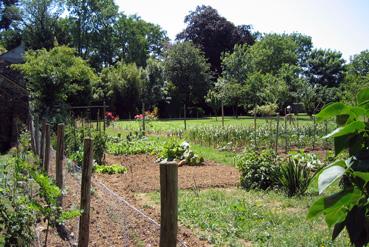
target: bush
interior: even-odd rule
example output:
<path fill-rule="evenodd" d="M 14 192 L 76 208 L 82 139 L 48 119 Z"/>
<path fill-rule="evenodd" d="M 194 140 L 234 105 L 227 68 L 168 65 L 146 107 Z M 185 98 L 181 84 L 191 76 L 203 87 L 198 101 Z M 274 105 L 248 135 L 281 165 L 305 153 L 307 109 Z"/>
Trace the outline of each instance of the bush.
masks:
<path fill-rule="evenodd" d="M 310 154 L 302 152 L 296 153 L 291 153 L 281 167 L 279 181 L 282 187 L 286 192 L 290 196 L 299 195 L 303 195 L 306 191 L 313 177 L 313 171 L 319 169 L 322 165 L 322 164 L 315 154 Z"/>
<path fill-rule="evenodd" d="M 279 166 L 280 162 L 276 154 L 270 149 L 265 149 L 260 151 L 249 150 L 245 150 L 243 154 L 239 155 L 237 159 L 236 165 L 240 171 L 241 175 L 240 181 L 242 186 L 246 189 L 260 189 L 264 190 L 272 188 L 277 187 L 279 183 L 278 179 L 279 173 Z"/>

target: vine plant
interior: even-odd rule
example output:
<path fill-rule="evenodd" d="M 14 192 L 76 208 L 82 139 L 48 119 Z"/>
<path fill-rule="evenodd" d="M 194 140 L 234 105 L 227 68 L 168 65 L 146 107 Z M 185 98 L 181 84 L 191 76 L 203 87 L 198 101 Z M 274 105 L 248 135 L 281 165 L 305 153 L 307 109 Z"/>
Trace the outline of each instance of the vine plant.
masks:
<path fill-rule="evenodd" d="M 313 203 L 308 212 L 308 218 L 314 217 L 320 214 L 324 215 L 327 225 L 333 228 L 332 239 L 334 240 L 346 227 L 351 243 L 356 247 L 366 245 L 369 241 L 369 134 L 369 124 L 367 120 L 369 116 L 369 87 L 359 92 L 357 96 L 357 104 L 353 106 L 342 103 L 343 102 L 332 103 L 323 108 L 317 116 L 318 120 L 323 121 L 335 117 L 338 125 L 336 129 L 324 138 L 334 138 L 334 147 L 336 156 L 342 152 L 347 151 L 350 158 L 343 160 L 337 160 L 323 169 L 320 174 L 318 180 L 318 188 L 320 194 L 337 180 L 341 180 L 341 188 L 339 192 L 326 196 L 322 197 Z"/>

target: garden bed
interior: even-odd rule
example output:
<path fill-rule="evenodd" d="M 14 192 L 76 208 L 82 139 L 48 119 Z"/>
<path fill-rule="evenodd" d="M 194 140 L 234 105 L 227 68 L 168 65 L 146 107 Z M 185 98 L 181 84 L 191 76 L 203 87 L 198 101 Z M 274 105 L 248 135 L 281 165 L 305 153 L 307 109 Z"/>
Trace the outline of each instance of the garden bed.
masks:
<path fill-rule="evenodd" d="M 155 162 L 156 158 L 154 156 L 146 155 L 114 156 L 112 155 L 107 155 L 106 160 L 108 164 L 120 164 L 128 167 L 128 172 L 125 174 L 106 175 L 102 174 L 94 175 L 117 193 L 132 192 L 144 192 L 157 191 L 160 189 L 159 176 L 159 164 Z M 239 171 L 236 168 L 217 164 L 211 161 L 205 161 L 203 166 L 183 166 L 178 168 L 178 174 L 179 188 L 182 189 L 210 188 L 218 187 L 222 188 L 238 186 L 240 179 Z"/>

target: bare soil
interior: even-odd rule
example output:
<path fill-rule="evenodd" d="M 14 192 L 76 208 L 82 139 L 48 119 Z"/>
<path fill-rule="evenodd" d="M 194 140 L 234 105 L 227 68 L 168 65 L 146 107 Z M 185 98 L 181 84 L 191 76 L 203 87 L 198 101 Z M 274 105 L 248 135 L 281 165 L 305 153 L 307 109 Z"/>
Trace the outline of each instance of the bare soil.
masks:
<path fill-rule="evenodd" d="M 122 198 L 156 222 L 160 223 L 160 208 L 144 207 L 143 202 L 138 195 L 142 193 L 159 190 L 159 166 L 155 161 L 155 157 L 147 155 L 121 156 L 115 156 L 107 155 L 107 163 L 121 164 L 129 168 L 129 173 L 109 175 L 103 174 L 95 174 L 92 179 L 92 190 L 90 220 L 90 246 L 159 246 L 159 240 L 160 230 L 158 226 L 121 201 Z M 212 162 L 205 162 L 205 166 L 187 166 L 179 167 L 179 189 L 196 189 L 212 187 L 233 187 L 239 184 L 239 174 L 236 168 L 216 164 Z M 77 209 L 80 202 L 80 174 L 65 171 L 64 179 L 65 189 L 65 196 L 63 200 L 63 209 Z M 74 219 L 65 223 L 69 240 L 63 240 L 55 229 L 51 229 L 47 246 L 67 246 L 76 245 L 78 238 L 78 219 Z M 188 229 L 180 224 L 178 234 L 178 246 L 208 246 L 207 242 L 199 239 Z M 45 225 L 40 222 L 39 227 L 41 246 L 45 236 Z M 102 183 L 116 195 L 109 193 L 101 187 Z M 55 168 L 49 172 L 53 176 Z"/>

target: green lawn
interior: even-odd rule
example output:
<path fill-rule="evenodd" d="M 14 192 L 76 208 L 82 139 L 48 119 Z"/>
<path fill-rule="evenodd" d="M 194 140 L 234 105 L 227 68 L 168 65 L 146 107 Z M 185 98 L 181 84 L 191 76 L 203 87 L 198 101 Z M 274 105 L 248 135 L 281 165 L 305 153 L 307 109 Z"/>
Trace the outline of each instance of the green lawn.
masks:
<path fill-rule="evenodd" d="M 296 198 L 288 198 L 282 193 L 271 191 L 267 192 L 263 191 L 246 191 L 241 189 L 233 188 L 231 189 L 209 189 L 198 191 L 180 191 L 179 196 L 179 221 L 184 225 L 192 229 L 199 238 L 203 239 L 216 246 L 247 246 L 251 243 L 254 246 L 274 246 L 279 247 L 284 246 L 288 247 L 297 246 L 311 247 L 322 246 L 350 246 L 346 234 L 342 234 L 333 244 L 330 238 L 330 231 L 322 218 L 317 218 L 313 220 L 306 220 L 307 209 L 316 198 L 316 196 L 307 196 Z M 147 197 L 149 198 L 146 206 L 152 206 L 159 203 L 160 197 L 159 193 L 150 193 Z"/>

